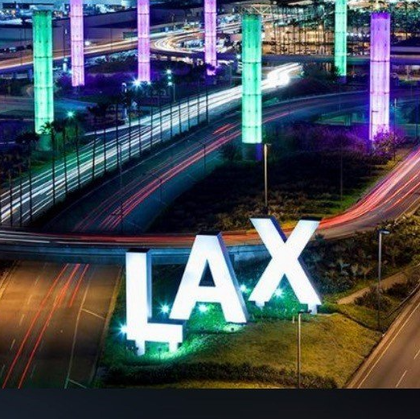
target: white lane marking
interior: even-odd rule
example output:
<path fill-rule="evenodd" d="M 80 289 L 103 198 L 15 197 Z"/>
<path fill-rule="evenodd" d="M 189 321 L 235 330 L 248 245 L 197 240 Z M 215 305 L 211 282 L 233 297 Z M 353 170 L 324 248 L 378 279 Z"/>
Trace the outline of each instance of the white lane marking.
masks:
<path fill-rule="evenodd" d="M 35 363 L 32 369 L 31 376 L 30 374 L 30 379 L 32 379 L 34 375 L 34 374 L 37 364 Z"/>
<path fill-rule="evenodd" d="M 16 340 L 17 339 L 13 339 L 13 340 L 10 347 L 10 352 L 12 350 L 15 344 Z"/>
<path fill-rule="evenodd" d="M 78 382 L 71 379 L 68 379 L 67 381 L 79 387 L 83 388 L 87 388 L 87 387 Z M 68 385 L 69 384 L 66 384 L 66 389 Z"/>
<path fill-rule="evenodd" d="M 420 353 L 420 348 L 413 359 L 415 360 L 418 356 Z"/>
<path fill-rule="evenodd" d="M 0 372 L 0 379 L 2 377 L 5 369 L 5 364 L 3 364 L 1 369 Z"/>
<path fill-rule="evenodd" d="M 24 318 L 25 318 L 25 314 L 22 314 L 22 315 L 19 322 L 19 326 L 21 326 L 22 323 Z"/>
<path fill-rule="evenodd" d="M 92 315 L 103 320 L 106 320 L 105 317 L 91 311 L 86 309 L 82 309 L 82 311 Z"/>
<path fill-rule="evenodd" d="M 394 336 L 386 346 L 374 364 L 367 373 L 364 378 L 356 388 L 360 388 L 365 381 L 382 358 L 391 345 L 395 340 L 417 310 L 420 306 L 420 302 L 419 302 L 405 321 Z"/>
<path fill-rule="evenodd" d="M 396 388 L 398 388 L 404 378 L 408 371 L 409 370 L 405 370 L 405 371 L 402 375 L 395 387 Z"/>

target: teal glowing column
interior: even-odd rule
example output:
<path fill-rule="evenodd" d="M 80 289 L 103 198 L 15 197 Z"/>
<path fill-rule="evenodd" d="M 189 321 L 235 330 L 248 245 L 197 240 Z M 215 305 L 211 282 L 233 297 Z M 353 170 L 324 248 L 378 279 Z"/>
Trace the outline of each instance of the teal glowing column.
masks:
<path fill-rule="evenodd" d="M 35 131 L 40 134 L 44 125 L 54 120 L 53 76 L 52 16 L 51 11 L 45 10 L 38 10 L 33 12 L 33 45 L 34 79 L 34 94 L 35 116 Z"/>
<path fill-rule="evenodd" d="M 338 75 L 342 78 L 346 78 L 347 68 L 347 0 L 335 0 L 335 49 L 334 56 L 335 65 L 338 70 Z"/>
<path fill-rule="evenodd" d="M 261 16 L 254 14 L 244 14 L 242 20 L 242 61 L 243 65 L 242 78 L 242 138 L 244 157 L 261 160 L 262 156 L 262 107 L 261 84 L 261 78 L 262 70 L 261 66 L 262 52 L 262 37 L 261 33 L 262 27 Z"/>

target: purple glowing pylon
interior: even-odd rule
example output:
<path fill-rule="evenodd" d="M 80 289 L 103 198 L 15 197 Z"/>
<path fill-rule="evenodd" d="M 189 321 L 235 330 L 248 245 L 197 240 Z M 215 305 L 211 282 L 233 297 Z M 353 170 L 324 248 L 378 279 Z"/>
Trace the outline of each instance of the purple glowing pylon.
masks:
<path fill-rule="evenodd" d="M 84 38 L 83 15 L 83 0 L 70 0 L 70 25 L 71 47 L 71 58 L 72 80 L 72 87 L 84 86 L 85 82 L 84 59 Z"/>
<path fill-rule="evenodd" d="M 378 12 L 371 15 L 371 42 L 370 65 L 370 113 L 369 117 L 370 121 L 369 139 L 373 141 L 378 133 L 389 132 L 389 113 L 390 91 L 390 14 L 385 12 Z"/>
<path fill-rule="evenodd" d="M 148 82 L 151 80 L 150 69 L 150 7 L 149 0 L 137 0 L 137 17 L 138 39 L 138 82 Z"/>
<path fill-rule="evenodd" d="M 211 66 L 212 68 L 207 70 L 207 75 L 215 75 L 215 69 L 217 66 L 217 55 L 216 51 L 217 35 L 216 19 L 217 13 L 217 9 L 216 0 L 205 0 L 204 8 L 205 22 L 205 63 Z"/>

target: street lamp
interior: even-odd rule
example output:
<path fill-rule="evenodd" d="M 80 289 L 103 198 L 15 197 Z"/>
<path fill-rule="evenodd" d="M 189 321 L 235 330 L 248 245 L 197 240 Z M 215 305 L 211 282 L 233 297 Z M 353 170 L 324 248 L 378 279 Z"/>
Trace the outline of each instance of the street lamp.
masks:
<path fill-rule="evenodd" d="M 266 143 L 265 142 L 263 146 L 264 162 L 264 197 L 265 211 L 268 215 L 268 147 L 272 144 Z"/>
<path fill-rule="evenodd" d="M 188 143 L 195 144 L 198 142 L 199 143 L 203 146 L 203 166 L 205 176 L 207 173 L 207 144 L 201 140 L 197 139 L 193 140 L 187 140 Z"/>
<path fill-rule="evenodd" d="M 164 201 L 163 200 L 163 182 L 162 177 L 152 172 L 146 172 L 148 173 L 143 173 L 143 175 L 144 177 L 151 176 L 155 178 L 158 182 L 159 184 L 159 199 L 161 203 L 165 205 Z"/>
<path fill-rule="evenodd" d="M 385 235 L 389 235 L 390 233 L 388 230 L 384 229 L 380 229 L 378 232 L 379 245 L 378 248 L 378 272 L 377 293 L 377 327 L 379 331 L 381 330 L 380 317 L 380 296 L 381 288 L 380 288 L 382 269 L 382 236 Z"/>
<path fill-rule="evenodd" d="M 301 318 L 302 314 L 310 314 L 312 310 L 300 310 L 298 313 L 298 321 L 297 342 L 297 369 L 298 381 L 297 388 L 300 389 L 301 387 Z"/>

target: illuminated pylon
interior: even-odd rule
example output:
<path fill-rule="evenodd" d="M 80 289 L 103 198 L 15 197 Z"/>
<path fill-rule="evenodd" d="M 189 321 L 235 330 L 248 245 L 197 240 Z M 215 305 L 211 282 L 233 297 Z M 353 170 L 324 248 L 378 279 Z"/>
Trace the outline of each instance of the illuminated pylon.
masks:
<path fill-rule="evenodd" d="M 204 8 L 205 22 L 205 63 L 211 66 L 213 68 L 207 70 L 207 75 L 215 75 L 215 69 L 217 66 L 217 54 L 216 50 L 217 38 L 217 7 L 216 0 L 205 0 Z"/>
<path fill-rule="evenodd" d="M 370 112 L 369 116 L 370 122 L 369 138 L 372 142 L 378 133 L 389 131 L 389 111 L 390 89 L 390 14 L 385 12 L 380 12 L 371 14 L 371 41 L 370 64 Z"/>
<path fill-rule="evenodd" d="M 242 138 L 244 157 L 250 159 L 261 159 L 262 155 L 262 110 L 261 79 L 262 69 L 261 65 L 262 53 L 262 26 L 261 15 L 253 14 L 244 14 L 242 18 L 242 61 L 243 65 L 242 76 Z"/>
<path fill-rule="evenodd" d="M 53 73 L 53 55 L 52 32 L 52 15 L 50 10 L 36 10 L 33 14 L 33 48 L 34 82 L 34 98 L 35 120 L 35 131 L 41 134 L 45 124 L 54 121 Z"/>
<path fill-rule="evenodd" d="M 345 79 L 347 72 L 347 0 L 336 0 L 335 5 L 335 38 L 334 47 L 335 45 L 334 58 L 335 66 L 337 67 L 340 78 Z"/>
<path fill-rule="evenodd" d="M 71 46 L 71 58 L 72 80 L 72 86 L 75 87 L 84 86 L 85 82 L 84 61 L 84 39 L 83 16 L 83 0 L 70 0 L 70 24 Z"/>
<path fill-rule="evenodd" d="M 149 0 L 137 0 L 137 17 L 138 39 L 138 82 L 148 82 L 151 80 L 150 71 L 150 7 Z"/>

